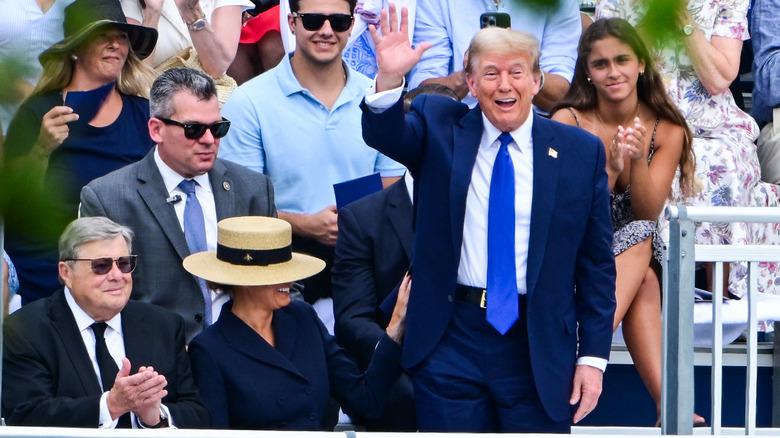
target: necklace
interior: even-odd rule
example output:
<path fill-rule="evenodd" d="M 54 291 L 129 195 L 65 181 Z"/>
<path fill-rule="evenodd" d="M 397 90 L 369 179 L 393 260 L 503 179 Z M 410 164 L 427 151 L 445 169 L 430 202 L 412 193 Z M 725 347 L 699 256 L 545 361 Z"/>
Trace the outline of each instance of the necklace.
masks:
<path fill-rule="evenodd" d="M 607 129 L 606 125 L 600 115 L 598 108 L 596 108 L 595 112 L 601 124 L 605 131 L 607 131 Z M 637 119 L 639 116 L 640 106 L 640 102 L 637 103 L 637 104 L 635 116 Z M 623 126 L 628 125 L 627 123 Z"/>

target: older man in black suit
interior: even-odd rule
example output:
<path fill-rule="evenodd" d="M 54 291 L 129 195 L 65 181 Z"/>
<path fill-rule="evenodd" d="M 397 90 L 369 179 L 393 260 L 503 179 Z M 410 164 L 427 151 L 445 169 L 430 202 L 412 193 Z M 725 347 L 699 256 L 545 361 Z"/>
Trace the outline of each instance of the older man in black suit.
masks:
<path fill-rule="evenodd" d="M 216 249 L 216 225 L 219 220 L 236 216 L 276 216 L 273 188 L 267 177 L 237 164 L 217 159 L 220 139 L 227 134 L 231 123 L 221 117 L 213 79 L 201 72 L 186 67 L 166 71 L 153 84 L 150 97 L 151 117 L 148 124 L 150 136 L 157 144 L 156 148 L 140 161 L 94 180 L 82 189 L 80 216 L 105 216 L 132 229 L 144 238 L 137 241 L 138 269 L 133 275 L 136 286 L 132 298 L 158 305 L 181 315 L 185 320 L 187 342 L 215 320 L 227 296 L 219 291 L 207 289 L 206 284 L 185 271 L 182 266 L 183 259 L 192 253 Z"/>
<path fill-rule="evenodd" d="M 179 316 L 150 304 L 128 301 L 133 287 L 131 273 L 136 265 L 136 256 L 131 255 L 132 231 L 103 217 L 78 218 L 66 228 L 60 240 L 59 276 L 65 287 L 48 298 L 36 301 L 9 316 L 4 325 L 3 387 L 2 412 L 8 424 L 71 427 L 135 427 L 145 428 L 178 427 L 207 428 L 210 423 L 208 411 L 197 393 L 184 344 L 184 322 Z"/>

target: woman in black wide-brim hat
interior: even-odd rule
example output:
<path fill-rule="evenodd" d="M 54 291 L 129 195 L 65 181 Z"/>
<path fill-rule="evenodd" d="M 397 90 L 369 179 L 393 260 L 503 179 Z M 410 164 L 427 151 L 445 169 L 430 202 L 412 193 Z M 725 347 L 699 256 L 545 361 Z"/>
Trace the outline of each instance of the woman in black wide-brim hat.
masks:
<path fill-rule="evenodd" d="M 193 254 L 184 259 L 184 269 L 233 295 L 223 307 L 217 321 L 192 340 L 188 349 L 196 384 L 211 415 L 213 428 L 224 429 L 321 430 L 327 427 L 327 409 L 332 396 L 347 414 L 375 418 L 382 412 L 385 399 L 401 374 L 401 340 L 403 335 L 410 280 L 406 278 L 400 287 L 397 302 L 384 337 L 378 343 L 371 363 L 364 374 L 337 344 L 308 302 L 290 300 L 291 282 L 315 275 L 325 267 L 323 260 L 291 251 L 292 233 L 289 223 L 276 218 L 254 216 L 229 218 L 218 222 L 218 250 Z"/>
<path fill-rule="evenodd" d="M 54 213 L 62 212 L 67 219 L 75 219 L 81 188 L 92 180 L 140 159 L 148 153 L 153 145 L 148 133 L 149 105 L 147 98 L 155 73 L 140 60 L 153 52 L 157 37 L 157 30 L 127 23 L 118 0 L 77 0 L 65 8 L 64 39 L 43 52 L 39 58 L 44 70 L 42 77 L 30 96 L 21 104 L 9 126 L 4 148 L 5 162 L 9 168 L 40 175 L 46 190 L 59 202 L 51 207 Z M 13 229 L 9 222 L 7 247 L 18 269 L 24 301 L 46 296 L 58 288 L 56 261 L 56 242 L 31 242 Z"/>

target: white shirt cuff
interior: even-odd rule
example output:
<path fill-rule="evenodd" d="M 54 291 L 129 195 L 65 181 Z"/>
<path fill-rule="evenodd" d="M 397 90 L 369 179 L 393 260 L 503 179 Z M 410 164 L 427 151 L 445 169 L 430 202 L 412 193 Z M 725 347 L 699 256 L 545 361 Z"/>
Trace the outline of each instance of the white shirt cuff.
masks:
<path fill-rule="evenodd" d="M 606 369 L 608 361 L 602 358 L 589 356 L 584 356 L 577 359 L 577 365 L 585 365 L 600 369 L 603 373 Z"/>
<path fill-rule="evenodd" d="M 117 427 L 118 422 L 118 418 L 112 421 L 107 402 L 107 397 L 110 391 L 107 391 L 102 394 L 100 401 L 100 405 L 99 428 L 104 429 L 113 429 Z"/>
<path fill-rule="evenodd" d="M 400 87 L 380 92 L 376 92 L 376 80 L 374 80 L 371 86 L 366 90 L 365 103 L 370 110 L 375 113 L 380 113 L 389 108 L 393 105 L 401 98 L 405 84 L 405 78 L 404 81 Z"/>

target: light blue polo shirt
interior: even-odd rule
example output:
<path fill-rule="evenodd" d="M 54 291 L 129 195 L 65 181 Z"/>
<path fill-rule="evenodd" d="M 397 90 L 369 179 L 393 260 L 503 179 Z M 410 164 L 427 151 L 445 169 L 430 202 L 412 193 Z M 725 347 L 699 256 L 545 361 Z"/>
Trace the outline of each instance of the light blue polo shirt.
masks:
<path fill-rule="evenodd" d="M 403 166 L 372 149 L 363 141 L 360 104 L 372 80 L 348 68 L 347 84 L 330 111 L 299 84 L 293 73 L 288 55 L 276 67 L 247 82 L 233 91 L 221 112 L 232 124 L 227 136 L 221 140 L 219 157 L 235 162 L 268 175 L 274 186 L 276 206 L 279 210 L 294 213 L 313 214 L 335 203 L 333 184 L 379 172 L 383 177 L 402 176 L 405 170 Z"/>

